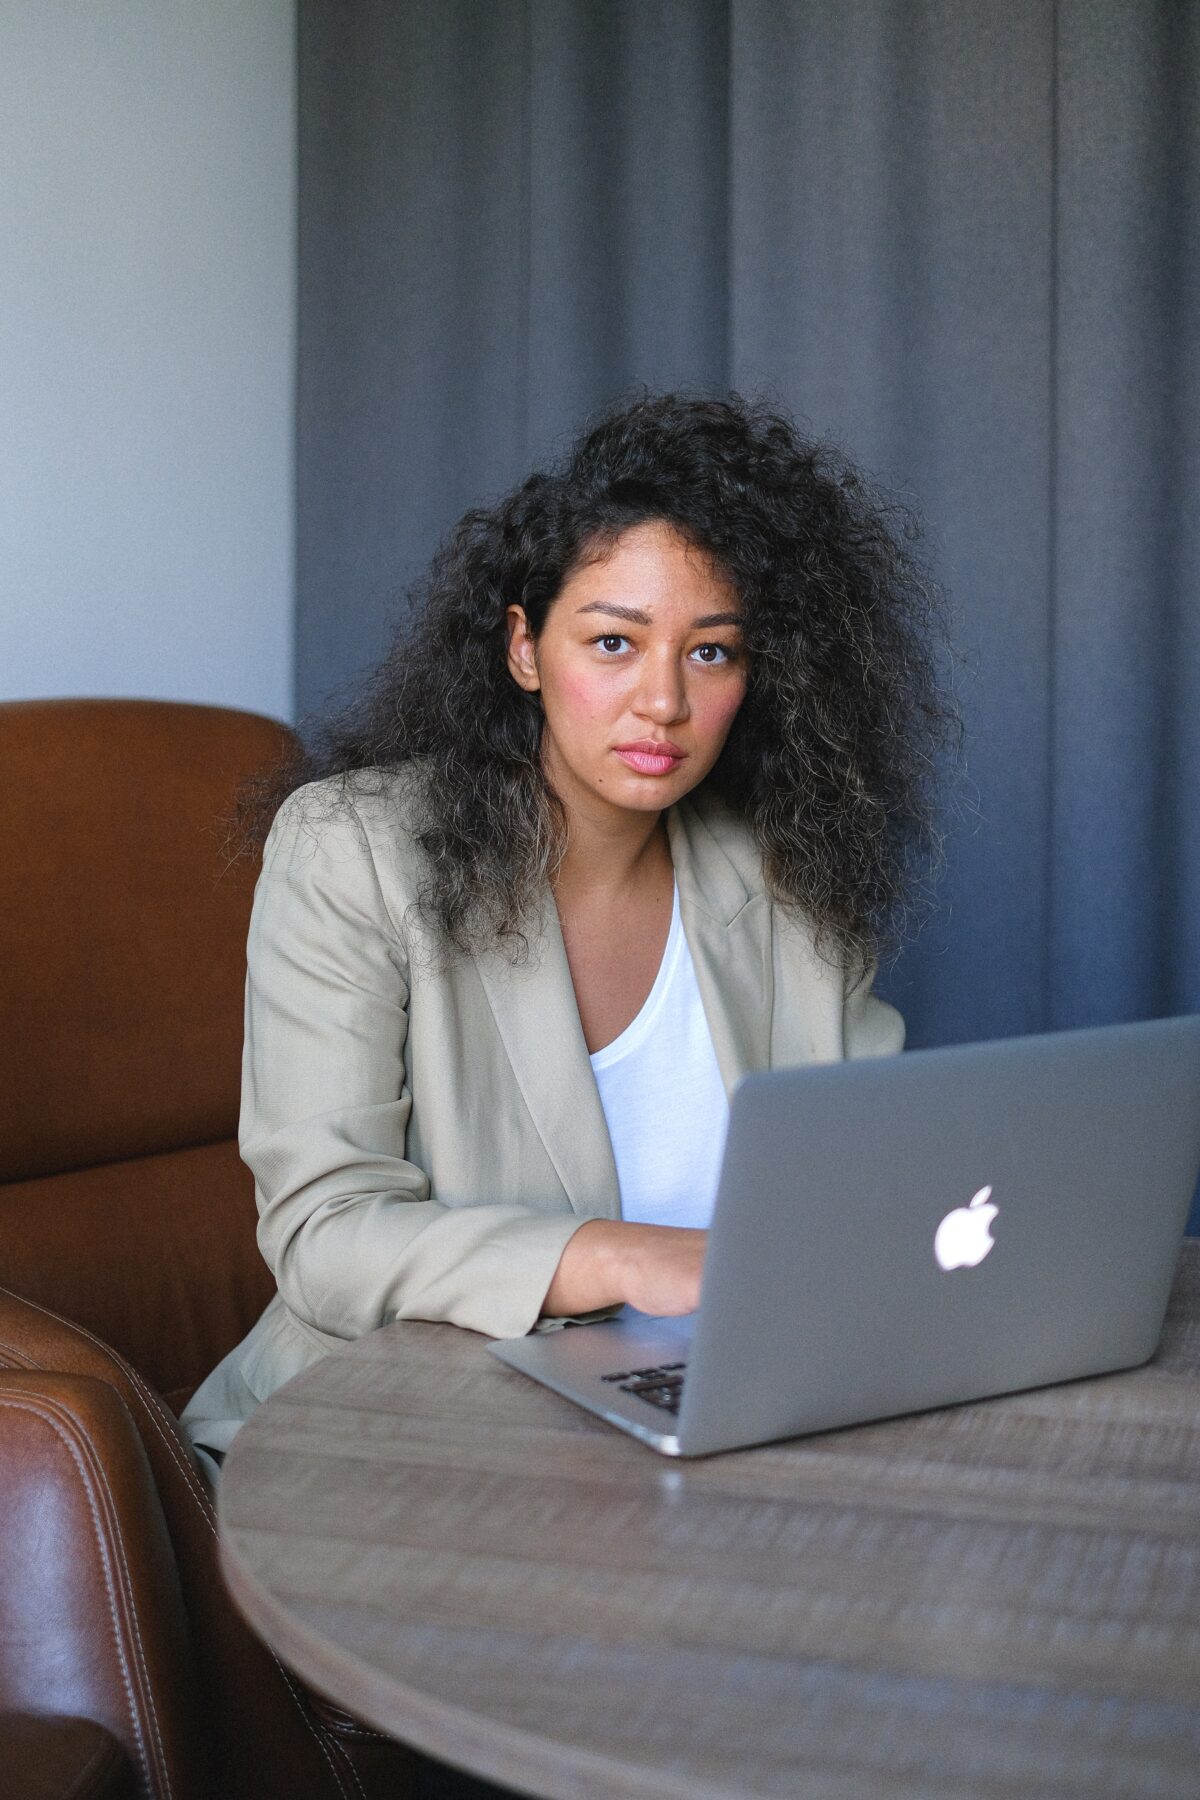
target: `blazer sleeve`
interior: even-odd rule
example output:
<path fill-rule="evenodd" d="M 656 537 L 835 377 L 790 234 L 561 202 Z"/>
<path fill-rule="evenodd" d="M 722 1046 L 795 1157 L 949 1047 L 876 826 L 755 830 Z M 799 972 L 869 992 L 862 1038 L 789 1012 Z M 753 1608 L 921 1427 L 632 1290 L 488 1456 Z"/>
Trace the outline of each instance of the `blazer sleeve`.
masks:
<path fill-rule="evenodd" d="M 453 1322 L 496 1337 L 523 1335 L 534 1327 L 564 1246 L 584 1219 L 503 1203 L 448 1208 L 431 1198 L 428 1175 L 404 1155 L 411 1102 L 405 1067 L 410 967 L 404 937 L 387 911 L 366 830 L 348 797 L 314 829 L 306 821 L 302 787 L 283 802 L 268 835 L 249 923 L 239 1148 L 255 1178 L 259 1245 L 287 1306 L 300 1321 L 330 1335 L 351 1340 L 391 1320 L 415 1318 Z"/>
<path fill-rule="evenodd" d="M 901 1052 L 905 1041 L 905 1022 L 899 1011 L 871 991 L 878 963 L 872 962 L 859 984 L 853 987 L 848 979 L 844 989 L 843 1012 L 843 1041 L 846 1058 L 881 1056 Z"/>

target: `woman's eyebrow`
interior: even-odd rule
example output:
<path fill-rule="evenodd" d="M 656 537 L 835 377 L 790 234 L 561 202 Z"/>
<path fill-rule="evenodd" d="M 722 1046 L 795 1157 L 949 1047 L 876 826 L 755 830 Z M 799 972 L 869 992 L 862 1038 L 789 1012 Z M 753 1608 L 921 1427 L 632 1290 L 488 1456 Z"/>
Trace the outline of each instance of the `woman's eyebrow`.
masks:
<path fill-rule="evenodd" d="M 617 604 L 597 601 L 577 608 L 577 615 L 589 613 L 606 613 L 630 622 L 648 625 L 652 622 L 649 616 L 641 610 Z"/>
<path fill-rule="evenodd" d="M 633 623 L 648 625 L 652 623 L 651 617 L 641 610 L 612 603 L 596 601 L 577 608 L 577 615 L 589 613 L 605 613 Z M 704 629 L 722 625 L 741 625 L 742 618 L 739 612 L 728 611 L 709 614 L 691 621 L 690 629 Z"/>

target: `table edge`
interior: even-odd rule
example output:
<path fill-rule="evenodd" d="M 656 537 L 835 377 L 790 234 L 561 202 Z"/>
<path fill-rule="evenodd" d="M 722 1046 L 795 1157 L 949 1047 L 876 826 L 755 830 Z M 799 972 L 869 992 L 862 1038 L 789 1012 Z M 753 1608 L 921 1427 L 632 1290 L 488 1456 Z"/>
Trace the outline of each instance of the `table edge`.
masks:
<path fill-rule="evenodd" d="M 736 1791 L 693 1774 L 677 1780 L 669 1772 L 561 1744 L 556 1740 L 468 1711 L 394 1677 L 378 1675 L 370 1665 L 301 1623 L 247 1571 L 225 1531 L 218 1535 L 218 1560 L 225 1585 L 246 1623 L 282 1664 L 327 1700 L 392 1739 L 473 1774 L 528 1793 L 531 1800 L 687 1800 L 731 1800 Z M 365 1704 L 357 1690 L 352 1705 L 326 1681 L 327 1668 L 335 1680 L 344 1673 L 366 1696 Z M 404 1698 L 406 1713 L 403 1736 L 396 1729 L 394 1700 Z M 481 1759 L 465 1764 L 460 1758 L 464 1745 Z M 376 1693 L 388 1697 L 376 1706 Z"/>

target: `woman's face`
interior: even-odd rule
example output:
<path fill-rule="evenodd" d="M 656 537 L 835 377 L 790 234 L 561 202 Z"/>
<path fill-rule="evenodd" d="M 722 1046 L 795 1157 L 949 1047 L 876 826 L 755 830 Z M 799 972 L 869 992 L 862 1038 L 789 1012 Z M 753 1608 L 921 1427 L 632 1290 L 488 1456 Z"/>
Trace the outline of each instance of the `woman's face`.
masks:
<path fill-rule="evenodd" d="M 535 643 L 520 605 L 507 608 L 508 664 L 512 676 L 525 691 L 540 693 L 545 720 L 543 751 L 548 779 L 565 806 L 593 813 L 597 808 L 647 812 L 666 808 L 699 784 L 717 761 L 746 690 L 747 670 L 740 629 L 741 606 L 734 590 L 707 553 L 687 543 L 668 525 L 654 520 L 626 529 L 610 553 L 570 574 L 552 605 Z"/>

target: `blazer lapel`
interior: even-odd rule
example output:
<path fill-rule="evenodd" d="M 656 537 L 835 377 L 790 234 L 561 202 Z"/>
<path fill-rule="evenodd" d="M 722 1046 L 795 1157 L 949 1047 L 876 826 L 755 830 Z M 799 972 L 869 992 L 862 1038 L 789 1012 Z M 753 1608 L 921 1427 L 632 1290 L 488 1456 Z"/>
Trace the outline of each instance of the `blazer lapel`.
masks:
<path fill-rule="evenodd" d="M 592 1217 L 620 1218 L 619 1184 L 608 1131 L 584 1037 L 556 908 L 548 889 L 530 931 L 541 930 L 530 965 L 514 969 L 499 952 L 477 956 L 476 966 L 525 1104 L 574 1211 Z"/>
<path fill-rule="evenodd" d="M 773 996 L 771 909 L 760 884 L 748 881 L 699 809 L 685 799 L 667 813 L 667 827 L 680 897 L 681 919 L 688 942 L 718 1064 L 728 1095 L 748 1071 L 769 1066 Z"/>

